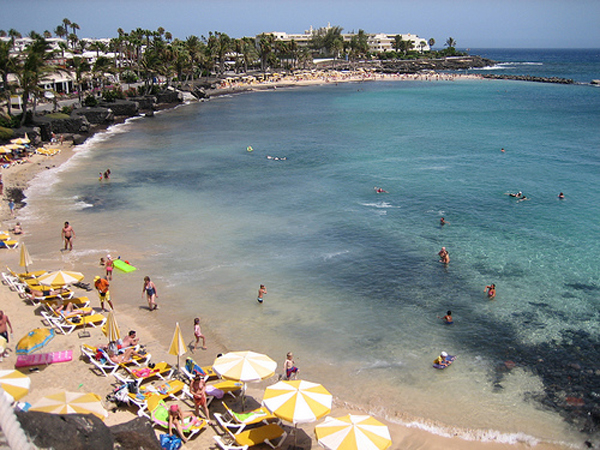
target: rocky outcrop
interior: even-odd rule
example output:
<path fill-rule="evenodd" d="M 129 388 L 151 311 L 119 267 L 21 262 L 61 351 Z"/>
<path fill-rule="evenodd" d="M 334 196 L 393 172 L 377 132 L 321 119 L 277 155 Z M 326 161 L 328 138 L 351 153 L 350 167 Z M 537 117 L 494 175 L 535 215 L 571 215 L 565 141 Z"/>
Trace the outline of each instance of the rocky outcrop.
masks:
<path fill-rule="evenodd" d="M 90 124 L 85 115 L 79 115 L 79 116 L 62 119 L 58 119 L 45 116 L 35 116 L 33 122 L 40 130 L 41 139 L 44 141 L 50 141 L 52 131 L 56 134 L 87 133 L 90 129 Z"/>
<path fill-rule="evenodd" d="M 123 424 L 107 427 L 102 420 L 93 415 L 73 414 L 67 414 L 61 415 L 30 411 L 16 413 L 22 428 L 38 448 L 51 448 L 55 450 L 111 450 L 115 449 L 128 450 L 160 450 L 161 446 L 150 423 L 145 418 L 138 418 Z"/>
<path fill-rule="evenodd" d="M 155 96 L 148 95 L 144 96 L 134 97 L 129 97 L 129 100 L 137 103 L 140 110 L 154 110 L 156 107 L 157 99 Z"/>
<path fill-rule="evenodd" d="M 23 429 L 31 438 L 38 448 L 52 448 L 56 450 L 87 450 L 92 448 L 98 450 L 112 450 L 114 446 L 114 438 L 102 420 L 93 415 L 69 414 L 59 415 L 31 411 L 33 412 L 17 412 L 17 417 Z"/>
<path fill-rule="evenodd" d="M 556 77 L 542 77 L 522 75 L 508 75 L 488 74 L 484 74 L 483 77 L 490 79 L 513 80 L 535 82 L 549 83 L 566 84 L 574 84 L 574 80 Z"/>
<path fill-rule="evenodd" d="M 495 61 L 477 56 L 461 56 L 459 57 L 451 57 L 436 59 L 397 60 L 381 61 L 379 71 L 386 73 L 415 73 L 428 70 L 437 71 L 444 71 L 465 70 L 475 68 L 481 68 L 494 65 Z"/>
<path fill-rule="evenodd" d="M 78 118 L 85 117 L 90 124 L 97 125 L 105 125 L 114 122 L 114 114 L 112 110 L 105 107 L 86 107 L 73 110 L 71 114 L 71 118 Z"/>
<path fill-rule="evenodd" d="M 139 105 L 136 101 L 121 100 L 117 100 L 113 102 L 101 102 L 100 106 L 111 110 L 114 116 L 125 116 L 129 117 L 137 115 L 139 112 Z"/>
<path fill-rule="evenodd" d="M 174 90 L 167 90 L 157 94 L 156 99 L 157 97 L 157 103 L 180 103 L 182 100 L 179 92 Z"/>

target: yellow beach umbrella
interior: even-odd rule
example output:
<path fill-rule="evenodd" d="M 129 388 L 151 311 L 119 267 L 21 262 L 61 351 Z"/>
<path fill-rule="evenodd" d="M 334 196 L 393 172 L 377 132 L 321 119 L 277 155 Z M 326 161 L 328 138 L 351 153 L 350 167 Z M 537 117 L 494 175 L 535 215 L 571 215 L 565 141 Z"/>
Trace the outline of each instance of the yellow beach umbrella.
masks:
<path fill-rule="evenodd" d="M 19 138 L 13 139 L 10 141 L 12 144 L 17 144 L 19 145 L 28 144 L 30 143 L 30 139 L 28 137 L 26 132 L 25 135 L 23 138 Z"/>
<path fill-rule="evenodd" d="M 45 285 L 53 287 L 60 287 L 83 280 L 84 276 L 81 272 L 66 271 L 60 270 L 58 271 L 51 272 L 38 278 L 39 283 Z"/>
<path fill-rule="evenodd" d="M 93 414 L 103 420 L 107 418 L 108 414 L 102 405 L 101 397 L 93 393 L 81 393 L 64 391 L 59 393 L 47 396 L 40 399 L 31 406 L 29 411 L 36 411 L 57 414 Z"/>
<path fill-rule="evenodd" d="M 278 417 L 294 424 L 312 422 L 326 415 L 331 411 L 332 399 L 332 395 L 320 384 L 315 383 L 303 380 L 293 380 L 291 381 L 280 381 L 266 388 L 263 400 L 263 405 Z"/>
<path fill-rule="evenodd" d="M 388 427 L 372 417 L 368 415 L 354 415 L 350 414 L 345 416 L 337 418 L 327 417 L 324 422 L 315 427 L 315 431 L 319 444 L 328 450 L 383 450 L 389 448 L 392 443 Z"/>
<path fill-rule="evenodd" d="M 187 348 L 180 329 L 179 323 L 177 321 L 176 327 L 170 347 L 168 353 L 172 355 L 177 355 L 177 367 L 179 370 L 179 360 L 180 356 L 181 356 L 187 352 Z"/>
<path fill-rule="evenodd" d="M 28 266 L 32 264 L 33 262 L 29 253 L 24 243 L 21 243 L 20 250 L 20 257 L 19 266 L 24 267 L 25 267 L 26 273 L 30 272 L 28 270 Z"/>
<path fill-rule="evenodd" d="M 9 396 L 8 400 L 11 402 L 19 400 L 25 396 L 29 392 L 31 381 L 29 377 L 16 370 L 0 370 L 0 386 L 4 391 L 7 396 Z"/>
<path fill-rule="evenodd" d="M 242 409 L 245 410 L 245 394 L 247 382 L 259 381 L 273 376 L 277 366 L 276 362 L 266 355 L 250 351 L 244 351 L 240 352 L 230 352 L 216 359 L 213 365 L 213 369 L 217 374 L 223 378 L 243 382 Z"/>
<path fill-rule="evenodd" d="M 107 335 L 109 342 L 116 341 L 120 339 L 120 330 L 113 310 L 111 310 L 108 315 L 106 324 L 102 327 L 102 331 Z"/>
<path fill-rule="evenodd" d="M 6 146 L 0 146 L 0 153 L 12 153 L 12 149 L 11 149 Z"/>
<path fill-rule="evenodd" d="M 40 349 L 56 336 L 53 329 L 43 328 L 37 328 L 32 330 L 25 336 L 19 340 L 16 346 L 16 354 L 30 354 Z"/>
<path fill-rule="evenodd" d="M 216 359 L 213 365 L 213 370 L 221 377 L 227 379 L 244 382 L 259 381 L 273 376 L 277 366 L 276 362 L 266 355 L 249 351 L 244 351 L 240 352 L 230 352 Z"/>

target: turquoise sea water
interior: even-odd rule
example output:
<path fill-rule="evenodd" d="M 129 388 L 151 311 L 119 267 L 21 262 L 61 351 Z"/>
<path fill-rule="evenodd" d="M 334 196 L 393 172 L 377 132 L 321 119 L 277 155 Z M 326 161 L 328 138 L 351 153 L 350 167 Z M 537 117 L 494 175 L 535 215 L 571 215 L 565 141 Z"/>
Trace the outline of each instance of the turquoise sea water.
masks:
<path fill-rule="evenodd" d="M 591 86 L 539 84 L 506 81 L 466 80 L 451 82 L 389 82 L 330 85 L 244 94 L 183 106 L 148 119 L 131 121 L 89 141 L 63 168 L 42 174 L 27 193 L 29 202 L 24 214 L 32 233 L 68 219 L 79 232 L 75 257 L 106 250 L 129 259 L 154 279 L 172 314 L 185 323 L 197 315 L 232 350 L 251 348 L 283 361 L 285 353 L 293 350 L 303 378 L 324 383 L 337 397 L 404 423 L 470 439 L 581 442 L 580 428 L 594 432 L 593 414 L 599 412 L 599 301 L 600 90 Z M 443 350 L 460 358 L 446 371 L 432 370 L 431 361 Z M 437 253 L 443 245 L 449 250 L 451 261 L 447 268 L 438 262 Z M 258 305 L 255 295 L 261 282 L 269 289 L 264 305 Z M 483 287 L 494 282 L 499 292 L 493 302 L 486 299 Z M 139 302 L 140 279 L 132 279 L 136 298 L 118 298 L 123 302 Z M 531 200 L 518 203 L 504 193 L 523 191 Z M 445 327 L 438 318 L 451 309 L 456 323 Z M 97 173 L 111 168 L 111 181 L 98 183 Z M 567 398 L 584 399 L 585 407 L 573 408 Z M 377 195 L 372 187 L 380 186 L 390 193 Z M 442 215 L 449 224 L 440 228 Z"/>

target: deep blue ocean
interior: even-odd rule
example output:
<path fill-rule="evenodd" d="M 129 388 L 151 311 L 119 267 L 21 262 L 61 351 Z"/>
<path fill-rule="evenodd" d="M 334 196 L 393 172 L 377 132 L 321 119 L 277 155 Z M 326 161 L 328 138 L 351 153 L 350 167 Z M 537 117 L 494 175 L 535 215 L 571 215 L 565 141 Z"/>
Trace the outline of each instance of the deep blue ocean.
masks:
<path fill-rule="evenodd" d="M 470 439 L 535 442 L 539 440 L 575 443 L 594 436 L 600 415 L 600 89 L 586 83 L 600 77 L 600 50 L 470 50 L 498 62 L 496 73 L 572 78 L 582 84 L 564 85 L 497 80 L 391 81 L 317 86 L 241 94 L 188 105 L 118 126 L 86 143 L 67 165 L 43 174 L 27 192 L 29 203 L 24 216 L 32 233 L 68 218 L 78 232 L 76 255 L 100 257 L 107 251 L 131 259 L 158 284 L 167 312 L 185 324 L 195 316 L 231 350 L 254 349 L 282 361 L 287 351 L 293 351 L 304 379 L 321 382 L 341 399 L 400 422 Z M 430 364 L 442 350 L 460 357 L 448 370 L 436 371 Z M 131 280 L 133 297 L 113 292 L 120 302 L 139 302 L 140 279 Z M 452 258 L 447 266 L 439 263 L 437 253 L 444 245 Z M 456 323 L 446 327 L 438 318 L 451 309 Z M 265 304 L 255 302 L 260 283 L 268 288 Z M 493 282 L 497 287 L 496 299 L 489 301 L 483 289 Z M 96 175 L 110 167 L 111 181 L 99 183 Z M 506 193 L 522 191 L 529 200 L 518 202 Z M 376 194 L 375 185 L 389 192 Z"/>

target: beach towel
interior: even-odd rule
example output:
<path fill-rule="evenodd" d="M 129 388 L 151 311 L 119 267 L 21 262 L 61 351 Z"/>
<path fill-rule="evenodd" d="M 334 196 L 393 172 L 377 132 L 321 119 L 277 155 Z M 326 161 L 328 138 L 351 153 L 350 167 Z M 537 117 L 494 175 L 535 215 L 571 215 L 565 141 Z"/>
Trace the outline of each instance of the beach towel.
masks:
<path fill-rule="evenodd" d="M 205 391 L 207 395 L 215 397 L 219 399 L 222 399 L 224 395 L 224 391 L 215 387 L 211 385 L 207 385 L 206 387 L 206 391 Z"/>
<path fill-rule="evenodd" d="M 63 362 L 67 362 L 72 360 L 72 350 L 67 350 L 67 351 L 44 353 L 27 355 L 19 355 L 15 364 L 15 368 L 32 366 L 45 364 L 46 365 L 54 363 Z"/>
<path fill-rule="evenodd" d="M 190 358 L 187 358 L 186 363 L 186 370 L 193 376 L 195 376 L 197 372 L 198 373 L 202 376 L 206 376 L 206 374 L 203 369 Z"/>

